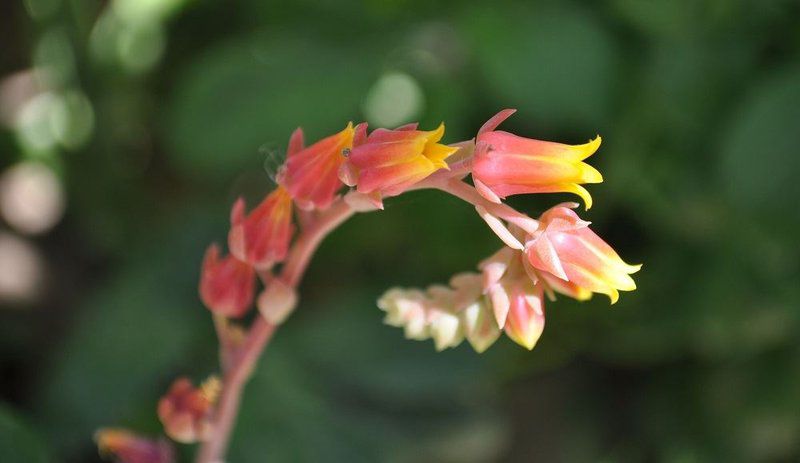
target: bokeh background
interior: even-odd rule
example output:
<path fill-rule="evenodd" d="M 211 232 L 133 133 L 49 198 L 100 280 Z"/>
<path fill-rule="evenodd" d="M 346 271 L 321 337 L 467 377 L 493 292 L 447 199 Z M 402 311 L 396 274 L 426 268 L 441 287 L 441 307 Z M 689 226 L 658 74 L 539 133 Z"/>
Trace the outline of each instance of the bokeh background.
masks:
<path fill-rule="evenodd" d="M 24 0 L 0 3 L 0 458 L 4 462 L 99 462 L 91 437 L 97 427 L 117 424 L 155 435 L 160 432 L 154 405 L 176 375 L 202 379 L 216 369 L 216 348 L 210 318 L 195 294 L 200 264 L 207 243 L 225 239 L 229 206 L 239 194 L 254 202 L 273 186 L 271 176 L 292 130 L 300 124 L 312 140 L 341 129 L 349 119 L 388 127 L 419 119 L 425 128 L 446 120 L 448 141 L 469 139 L 484 120 L 503 107 L 519 108 L 506 127 L 533 137 L 578 143 L 602 133 L 604 145 L 590 161 L 604 173 L 607 183 L 591 186 L 596 206 L 583 216 L 630 262 L 644 262 L 636 290 L 611 308 L 603 296 L 582 304 L 563 298 L 547 305 L 547 330 L 532 353 L 503 339 L 481 357 L 465 346 L 436 354 L 431 343 L 405 341 L 400 330 L 383 325 L 374 299 L 391 285 L 426 286 L 473 267 L 501 244 L 467 205 L 435 193 L 417 192 L 389 201 L 385 211 L 354 218 L 324 243 L 302 286 L 302 306 L 275 338 L 247 391 L 230 462 L 643 462 L 787 462 L 800 460 L 800 206 L 800 4 L 793 0 L 421 1 Z M 535 215 L 568 195 L 513 198 L 514 205 Z M 181 447 L 186 462 L 193 449 Z"/>

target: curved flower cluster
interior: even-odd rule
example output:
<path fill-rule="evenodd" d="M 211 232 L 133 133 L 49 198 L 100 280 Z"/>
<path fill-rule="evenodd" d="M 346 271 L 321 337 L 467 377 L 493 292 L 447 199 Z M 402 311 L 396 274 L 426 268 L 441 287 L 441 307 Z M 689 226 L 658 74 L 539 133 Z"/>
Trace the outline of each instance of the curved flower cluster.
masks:
<path fill-rule="evenodd" d="M 529 350 L 534 347 L 545 329 L 545 294 L 552 300 L 557 292 L 584 301 L 596 293 L 606 294 L 614 304 L 622 291 L 632 291 L 636 286 L 630 275 L 641 267 L 627 264 L 574 212 L 575 202 L 557 205 L 534 219 L 502 203 L 507 196 L 528 193 L 568 192 L 581 196 L 587 210 L 592 204 L 591 194 L 581 185 L 602 182 L 602 175 L 584 161 L 600 147 L 600 136 L 583 145 L 569 145 L 530 139 L 495 129 L 515 111 L 505 109 L 484 124 L 473 139 L 449 145 L 443 143 L 445 125 L 426 131 L 413 124 L 393 129 L 379 128 L 370 132 L 366 123 L 353 124 L 306 147 L 303 131 L 299 128 L 290 136 L 286 161 L 278 170 L 278 186 L 249 211 L 243 199 L 236 200 L 231 211 L 226 256 L 217 244 L 210 245 L 203 260 L 199 286 L 200 299 L 212 313 L 219 340 L 224 382 L 212 379 L 196 389 L 187 378 L 178 379 L 158 404 L 158 414 L 168 436 L 179 442 L 204 442 L 198 462 L 221 461 L 243 384 L 274 329 L 292 313 L 297 303 L 296 287 L 316 247 L 327 234 L 354 213 L 383 209 L 383 199 L 416 189 L 434 188 L 468 201 L 506 246 L 478 265 L 480 272 L 455 275 L 447 285 L 435 285 L 424 290 L 391 288 L 378 302 L 387 324 L 403 328 L 408 339 L 433 339 L 437 350 L 455 347 L 465 340 L 479 353 L 486 350 L 503 334 Z M 124 463 L 165 463 L 173 460 L 172 447 L 163 441 L 151 441 L 120 430 L 107 430 L 97 435 L 100 448 Z M 248 330 L 239 321 L 256 305 L 260 315 Z M 472 185 L 463 180 L 471 174 Z"/>

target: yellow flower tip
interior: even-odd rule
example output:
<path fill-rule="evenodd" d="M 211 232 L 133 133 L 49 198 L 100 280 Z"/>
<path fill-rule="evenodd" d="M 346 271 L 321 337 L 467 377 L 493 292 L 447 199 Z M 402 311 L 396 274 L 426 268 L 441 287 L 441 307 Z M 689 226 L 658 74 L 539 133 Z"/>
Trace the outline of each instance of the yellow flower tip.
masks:
<path fill-rule="evenodd" d="M 572 145 L 571 150 L 574 154 L 577 160 L 581 161 L 585 159 L 595 153 L 603 140 L 598 134 L 595 138 L 584 144 L 576 145 Z"/>
<path fill-rule="evenodd" d="M 619 299 L 619 293 L 616 289 L 610 288 L 608 293 L 606 293 L 610 300 L 610 304 L 613 305 L 617 303 Z"/>
<path fill-rule="evenodd" d="M 354 127 L 352 121 L 349 121 L 346 127 L 339 133 L 343 139 L 343 144 L 345 149 L 352 148 L 353 141 L 355 132 Z"/>
<path fill-rule="evenodd" d="M 506 333 L 509 338 L 515 343 L 521 346 L 530 351 L 534 348 L 538 341 L 539 336 L 526 338 L 525 336 L 520 333 L 517 333 L 512 330 L 507 330 Z"/>
<path fill-rule="evenodd" d="M 580 173 L 581 183 L 603 183 L 603 176 L 599 171 L 589 164 L 582 163 L 579 165 L 580 169 Z"/>
<path fill-rule="evenodd" d="M 575 295 L 575 299 L 581 302 L 584 302 L 590 300 L 594 294 L 589 290 L 581 287 Z"/>
<path fill-rule="evenodd" d="M 212 403 L 216 402 L 222 388 L 222 384 L 220 380 L 216 375 L 212 375 L 201 384 L 200 388 L 202 396 L 207 400 Z"/>
<path fill-rule="evenodd" d="M 441 122 L 437 129 L 428 132 L 427 140 L 427 144 L 430 145 L 438 142 L 443 138 L 445 131 L 445 126 L 444 122 Z"/>
<path fill-rule="evenodd" d="M 426 145 L 423 155 L 431 161 L 436 166 L 440 168 L 445 168 L 450 169 L 445 160 L 453 154 L 458 151 L 458 147 L 453 147 L 443 144 L 435 143 Z"/>
<path fill-rule="evenodd" d="M 585 205 L 585 210 L 589 210 L 593 205 L 593 201 L 590 193 L 583 187 L 577 184 L 568 184 L 564 191 L 573 193 L 578 195 L 583 201 Z"/>

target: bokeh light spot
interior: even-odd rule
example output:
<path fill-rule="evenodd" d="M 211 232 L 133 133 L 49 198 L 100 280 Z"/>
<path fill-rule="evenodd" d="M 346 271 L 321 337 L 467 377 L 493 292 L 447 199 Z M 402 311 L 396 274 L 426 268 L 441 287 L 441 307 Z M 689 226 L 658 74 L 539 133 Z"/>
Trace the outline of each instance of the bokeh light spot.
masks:
<path fill-rule="evenodd" d="M 6 170 L 0 178 L 0 212 L 7 223 L 23 233 L 30 234 L 37 234 L 45 232 L 54 226 L 62 217 L 64 209 L 64 193 L 59 180 L 51 170 L 41 163 L 28 161 L 16 165 Z"/>
<path fill-rule="evenodd" d="M 422 90 L 414 78 L 404 73 L 390 72 L 382 76 L 371 88 L 364 103 L 364 111 L 368 121 L 380 126 L 393 127 L 408 122 L 416 116 L 423 110 L 424 102 L 424 96 Z"/>
<path fill-rule="evenodd" d="M 35 247 L 28 242 L 7 232 L 0 232 L 0 302 L 7 303 L 15 303 L 30 302 L 35 300 L 43 281 L 43 274 L 44 266 L 41 258 Z"/>

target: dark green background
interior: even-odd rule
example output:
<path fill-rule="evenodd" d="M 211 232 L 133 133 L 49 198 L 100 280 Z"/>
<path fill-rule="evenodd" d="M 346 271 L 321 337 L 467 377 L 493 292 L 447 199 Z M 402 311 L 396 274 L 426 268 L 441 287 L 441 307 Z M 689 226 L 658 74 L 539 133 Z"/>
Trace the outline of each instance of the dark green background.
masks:
<path fill-rule="evenodd" d="M 596 206 L 583 216 L 631 263 L 644 262 L 635 293 L 625 293 L 613 308 L 603 296 L 582 304 L 563 298 L 547 305 L 547 328 L 532 353 L 503 339 L 481 357 L 467 346 L 437 354 L 430 343 L 405 341 L 400 330 L 382 325 L 374 300 L 391 285 L 425 286 L 470 268 L 501 245 L 469 206 L 439 194 L 421 191 L 388 201 L 385 211 L 354 218 L 325 242 L 303 283 L 301 307 L 276 336 L 247 391 L 230 462 L 529 462 L 784 462 L 800 460 L 800 271 L 797 227 L 800 223 L 800 6 L 793 0 L 439 1 L 152 1 L 169 8 L 140 20 L 146 46 L 150 29 L 163 30 L 164 55 L 151 66 L 132 69 L 115 60 L 113 36 L 90 45 L 93 26 L 111 3 L 91 0 L 28 0 L 0 5 L 0 75 L 60 60 L 57 51 L 43 57 L 39 41 L 50 33 L 73 55 L 72 67 L 53 88 L 82 88 L 94 107 L 95 128 L 83 148 L 58 150 L 47 158 L 64 182 L 68 204 L 65 217 L 50 233 L 32 240 L 47 259 L 50 281 L 38 303 L 0 310 L 0 459 L 5 462 L 96 461 L 91 435 L 99 426 L 120 425 L 155 434 L 160 431 L 154 405 L 174 377 L 186 374 L 199 381 L 217 368 L 211 319 L 195 293 L 204 246 L 225 239 L 229 206 L 240 193 L 254 201 L 272 186 L 264 161 L 282 151 L 292 129 L 301 124 L 312 141 L 363 118 L 369 89 L 386 73 L 402 72 L 417 82 L 425 100 L 413 116 L 427 128 L 446 120 L 448 141 L 467 139 L 499 108 L 519 108 L 506 127 L 532 137 L 580 144 L 600 132 L 604 146 L 590 159 L 607 181 L 590 187 Z M 20 148 L 13 130 L 0 131 L 0 169 L 33 155 Z M 535 215 L 568 195 L 513 198 L 512 204 Z"/>

